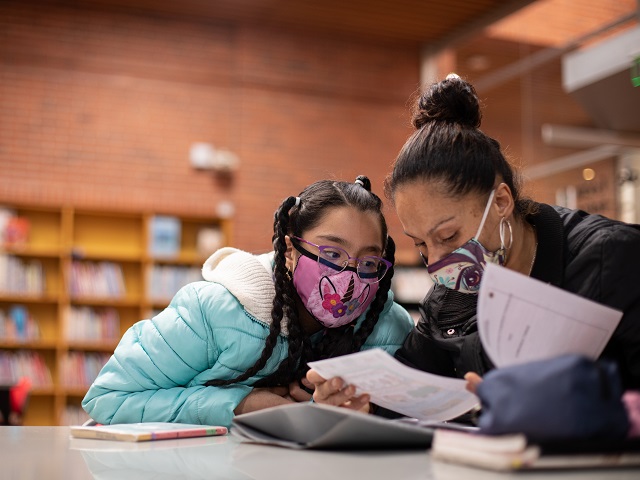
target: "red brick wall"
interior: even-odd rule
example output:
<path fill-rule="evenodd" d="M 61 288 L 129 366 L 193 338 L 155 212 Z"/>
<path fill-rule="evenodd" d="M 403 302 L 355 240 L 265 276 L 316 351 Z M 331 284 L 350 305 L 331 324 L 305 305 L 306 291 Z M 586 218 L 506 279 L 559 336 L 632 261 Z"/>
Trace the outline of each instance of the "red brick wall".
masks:
<path fill-rule="evenodd" d="M 0 3 L 0 202 L 23 202 L 135 211 L 156 211 L 215 215 L 217 203 L 230 199 L 235 206 L 233 246 L 256 251 L 269 249 L 273 211 L 284 197 L 298 193 L 306 184 L 323 177 L 350 179 L 361 173 L 369 175 L 378 194 L 389 166 L 410 131 L 407 100 L 418 83 L 418 52 L 412 47 L 358 43 L 344 39 L 316 37 L 294 32 L 277 32 L 235 25 L 130 13 L 46 5 L 36 7 L 29 2 L 5 1 Z M 188 161 L 190 144 L 200 140 L 236 152 L 242 164 L 230 183 L 218 181 L 211 173 L 193 170 Z M 391 233 L 400 238 L 399 224 L 390 209 Z"/>

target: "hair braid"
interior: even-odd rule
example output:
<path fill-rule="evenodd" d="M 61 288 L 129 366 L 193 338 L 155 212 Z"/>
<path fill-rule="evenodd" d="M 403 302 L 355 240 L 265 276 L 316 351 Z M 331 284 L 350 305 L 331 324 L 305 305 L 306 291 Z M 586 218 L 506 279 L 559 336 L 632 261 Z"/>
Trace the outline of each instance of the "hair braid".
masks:
<path fill-rule="evenodd" d="M 287 269 L 285 260 L 286 244 L 285 238 L 289 231 L 289 211 L 295 204 L 296 198 L 291 196 L 285 204 L 288 208 L 283 208 L 277 213 L 274 224 L 273 246 L 275 251 L 274 264 L 274 278 L 275 294 L 272 311 L 272 317 L 273 323 L 281 324 L 283 318 L 287 317 L 288 339 L 288 355 L 280 364 L 274 373 L 255 383 L 255 387 L 282 385 L 286 385 L 293 380 L 299 367 L 304 341 L 304 334 L 300 325 L 294 288 L 290 278 L 290 273 Z"/>
<path fill-rule="evenodd" d="M 296 197 L 288 197 L 281 205 L 274 215 L 274 228 L 273 243 L 275 251 L 274 277 L 275 283 L 275 294 L 272 311 L 272 321 L 270 325 L 269 333 L 265 341 L 265 345 L 260 357 L 252 367 L 237 377 L 227 380 L 211 380 L 206 382 L 206 386 L 223 386 L 233 384 L 251 378 L 265 366 L 267 361 L 271 356 L 281 330 L 282 320 L 285 314 L 290 319 L 293 311 L 297 321 L 297 312 L 291 306 L 293 301 L 291 295 L 291 287 L 287 288 L 288 282 L 286 276 L 287 272 L 284 254 L 286 250 L 285 236 L 287 231 L 289 220 L 289 211 L 296 203 Z"/>
<path fill-rule="evenodd" d="M 391 285 L 391 281 L 393 277 L 394 271 L 392 266 L 386 273 L 380 282 L 379 288 L 365 319 L 358 330 L 354 334 L 351 346 L 351 352 L 358 352 L 366 340 L 373 330 L 383 309 L 386 302 Z M 395 243 L 389 235 L 387 242 L 384 258 L 393 264 L 395 260 Z"/>

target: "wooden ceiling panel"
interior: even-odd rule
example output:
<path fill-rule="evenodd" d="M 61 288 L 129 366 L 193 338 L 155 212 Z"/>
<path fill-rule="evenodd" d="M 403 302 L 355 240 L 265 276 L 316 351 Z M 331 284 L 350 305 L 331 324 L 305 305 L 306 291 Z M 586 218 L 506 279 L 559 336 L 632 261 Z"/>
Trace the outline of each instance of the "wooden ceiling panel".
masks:
<path fill-rule="evenodd" d="M 205 20 L 255 24 L 277 28 L 295 28 L 317 33 L 328 33 L 370 40 L 401 42 L 417 44 L 441 44 L 457 36 L 469 34 L 533 2 L 533 0 L 432 0 L 205 0 L 31 0 L 50 3 L 80 5 L 166 15 L 192 17 L 198 17 Z"/>

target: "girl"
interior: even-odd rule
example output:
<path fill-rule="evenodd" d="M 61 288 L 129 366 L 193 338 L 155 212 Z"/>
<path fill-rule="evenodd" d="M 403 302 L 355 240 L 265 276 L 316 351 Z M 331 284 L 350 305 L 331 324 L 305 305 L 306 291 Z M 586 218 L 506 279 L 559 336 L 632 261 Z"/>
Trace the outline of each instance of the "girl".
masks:
<path fill-rule="evenodd" d="M 309 185 L 298 197 L 288 197 L 275 213 L 273 241 L 274 253 L 256 256 L 231 248 L 223 248 L 212 255 L 203 266 L 204 281 L 190 284 L 182 288 L 164 311 L 153 318 L 139 322 L 129 329 L 83 399 L 83 407 L 98 423 L 175 422 L 230 426 L 233 415 L 297 401 L 308 401 L 311 396 L 303 382 L 307 362 L 376 347 L 394 354 L 414 325 L 409 314 L 394 302 L 390 291 L 395 247 L 387 232 L 381 201 L 372 191 L 368 178 L 360 175 L 353 184 L 326 180 Z"/>

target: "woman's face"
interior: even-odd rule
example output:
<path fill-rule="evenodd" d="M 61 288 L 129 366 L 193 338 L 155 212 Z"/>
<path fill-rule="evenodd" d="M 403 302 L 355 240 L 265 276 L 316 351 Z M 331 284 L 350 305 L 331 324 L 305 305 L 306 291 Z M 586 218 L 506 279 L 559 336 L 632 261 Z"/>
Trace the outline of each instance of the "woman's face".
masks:
<path fill-rule="evenodd" d="M 336 207 L 328 210 L 316 226 L 303 232 L 300 238 L 317 245 L 339 246 L 355 259 L 365 256 L 382 256 L 383 252 L 382 235 L 382 228 L 378 215 L 373 212 L 364 212 L 352 207 Z M 287 246 L 286 265 L 289 270 L 293 271 L 300 255 L 298 251 L 292 247 L 289 237 L 286 237 Z M 312 253 L 317 254 L 317 249 L 306 245 Z M 349 264 L 355 266 L 354 260 Z"/>
<path fill-rule="evenodd" d="M 399 186 L 395 193 L 394 200 L 396 211 L 405 232 L 412 240 L 429 264 L 434 263 L 461 246 L 477 234 L 489 196 L 472 193 L 455 198 L 446 193 L 441 184 L 419 180 Z M 496 193 L 482 231 L 478 240 L 490 251 L 498 249 L 500 244 L 498 228 L 501 214 L 500 208 L 496 203 L 498 196 Z M 498 190 L 505 186 L 502 183 Z"/>

